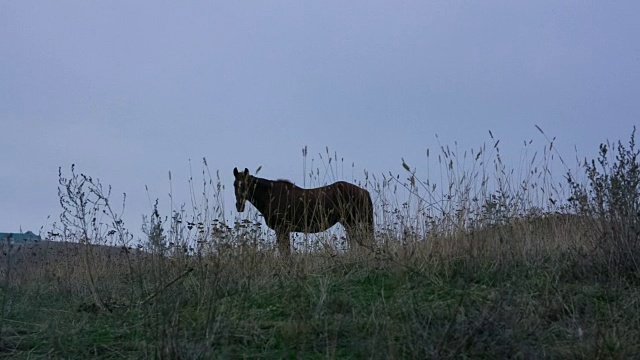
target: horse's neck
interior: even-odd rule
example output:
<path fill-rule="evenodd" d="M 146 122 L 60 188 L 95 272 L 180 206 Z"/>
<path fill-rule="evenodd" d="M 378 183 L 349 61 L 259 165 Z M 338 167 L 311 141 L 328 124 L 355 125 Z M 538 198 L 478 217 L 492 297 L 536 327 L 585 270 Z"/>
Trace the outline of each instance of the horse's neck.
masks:
<path fill-rule="evenodd" d="M 252 177 L 251 183 L 254 188 L 250 195 L 248 199 L 259 211 L 264 213 L 267 209 L 268 205 L 270 201 L 270 197 L 272 182 L 268 180 L 256 177 Z"/>

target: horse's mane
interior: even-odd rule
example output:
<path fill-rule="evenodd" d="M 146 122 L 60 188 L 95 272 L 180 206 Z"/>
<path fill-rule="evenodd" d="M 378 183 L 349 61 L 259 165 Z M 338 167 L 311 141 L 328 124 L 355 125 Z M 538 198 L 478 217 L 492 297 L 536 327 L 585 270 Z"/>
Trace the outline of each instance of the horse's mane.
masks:
<path fill-rule="evenodd" d="M 264 186 L 271 183 L 279 183 L 287 187 L 296 187 L 296 185 L 292 182 L 290 180 L 284 179 L 270 180 L 256 177 L 252 177 L 257 181 L 258 184 L 262 184 L 262 186 Z"/>

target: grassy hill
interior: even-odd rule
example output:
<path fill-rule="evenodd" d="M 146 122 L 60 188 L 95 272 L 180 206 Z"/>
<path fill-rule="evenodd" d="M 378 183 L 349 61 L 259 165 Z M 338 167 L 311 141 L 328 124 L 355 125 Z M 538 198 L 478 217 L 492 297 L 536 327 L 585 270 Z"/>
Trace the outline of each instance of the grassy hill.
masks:
<path fill-rule="evenodd" d="M 595 271 L 588 254 L 593 237 L 583 218 L 554 216 L 543 218 L 523 219 L 509 224 L 447 238 L 426 239 L 414 246 L 388 243 L 375 254 L 334 254 L 322 252 L 296 255 L 286 261 L 272 252 L 235 249 L 215 255 L 165 258 L 158 255 L 127 254 L 118 248 L 65 243 L 43 242 L 14 249 L 2 262 L 14 261 L 2 293 L 4 309 L 0 350 L 3 355 L 82 358 L 141 357 L 159 356 L 191 358 L 223 357 L 384 358 L 516 357 L 529 358 L 631 358 L 640 352 L 640 317 L 639 288 L 636 280 Z M 86 250 L 96 289 L 107 309 L 102 311 L 93 300 L 83 258 Z"/>
<path fill-rule="evenodd" d="M 145 223 L 146 251 L 104 245 L 110 239 L 122 246 L 130 237 L 98 182 L 84 175 L 60 176 L 63 239 L 89 239 L 87 244 L 44 241 L 26 245 L 2 245 L 0 262 L 1 316 L 0 356 L 62 358 L 379 358 L 513 358 L 532 359 L 555 358 L 637 358 L 640 351 L 640 173 L 632 136 L 630 148 L 619 147 L 614 162 L 607 163 L 606 145 L 597 162 L 585 162 L 587 182 L 582 183 L 569 176 L 568 204 L 558 205 L 561 197 L 548 180 L 536 184 L 531 178 L 547 179 L 548 172 L 532 170 L 522 182 L 513 181 L 498 161 L 498 189 L 488 189 L 489 180 L 480 163 L 481 173 L 447 174 L 450 185 L 440 197 L 405 164 L 410 177 L 405 185 L 392 177 L 370 186 L 377 208 L 376 251 L 340 251 L 334 238 L 325 238 L 285 259 L 274 252 L 258 226 L 246 220 L 230 226 L 199 207 L 190 223 L 177 211 L 165 222 L 155 209 Z M 206 204 L 214 204 L 223 187 L 217 186 L 218 193 L 204 194 Z M 409 190 L 409 199 L 400 201 L 396 184 Z M 534 198 L 549 199 L 546 205 L 532 202 Z M 445 151 L 444 162 L 457 157 Z"/>

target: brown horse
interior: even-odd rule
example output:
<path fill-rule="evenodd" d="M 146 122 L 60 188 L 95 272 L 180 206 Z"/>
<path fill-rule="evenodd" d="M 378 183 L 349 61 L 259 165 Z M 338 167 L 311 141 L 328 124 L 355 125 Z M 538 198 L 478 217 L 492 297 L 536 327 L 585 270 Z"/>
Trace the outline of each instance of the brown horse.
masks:
<path fill-rule="evenodd" d="M 279 180 L 273 181 L 256 177 L 249 175 L 248 168 L 241 172 L 235 167 L 233 172 L 235 179 L 234 184 L 237 212 L 243 212 L 247 200 L 253 204 L 263 216 L 268 227 L 276 232 L 279 250 L 282 255 L 289 255 L 291 250 L 289 236 L 291 232 L 315 233 L 324 231 L 339 222 L 345 228 L 352 248 L 354 238 L 360 246 L 371 248 L 374 226 L 372 201 L 368 191 L 350 183 L 340 181 L 327 186 L 313 189 L 303 189 L 286 180 Z"/>

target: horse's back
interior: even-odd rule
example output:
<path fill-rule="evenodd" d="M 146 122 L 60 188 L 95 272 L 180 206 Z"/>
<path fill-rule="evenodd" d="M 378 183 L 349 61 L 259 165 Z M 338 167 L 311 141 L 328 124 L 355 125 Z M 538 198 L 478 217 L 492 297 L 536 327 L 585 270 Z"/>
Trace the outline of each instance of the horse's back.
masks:
<path fill-rule="evenodd" d="M 365 198 L 370 199 L 369 191 L 365 189 L 351 183 L 343 181 L 339 181 L 333 184 L 333 185 L 337 187 L 343 194 L 343 196 L 346 195 L 350 198 L 361 198 L 363 201 Z"/>

